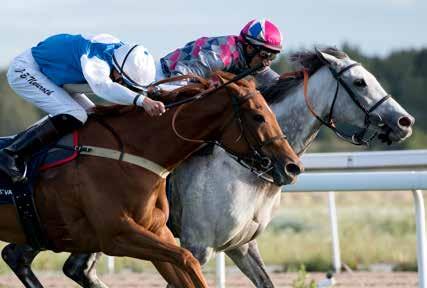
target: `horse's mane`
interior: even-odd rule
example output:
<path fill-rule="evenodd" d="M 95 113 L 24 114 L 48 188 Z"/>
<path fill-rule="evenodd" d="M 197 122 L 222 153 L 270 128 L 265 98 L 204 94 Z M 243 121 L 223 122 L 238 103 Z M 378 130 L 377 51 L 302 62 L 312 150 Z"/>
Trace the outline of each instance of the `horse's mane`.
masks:
<path fill-rule="evenodd" d="M 285 74 L 282 75 L 277 82 L 263 90 L 262 93 L 265 98 L 269 104 L 273 103 L 278 102 L 293 88 L 299 85 L 303 81 L 303 77 L 302 73 L 292 76 L 284 77 Z M 294 53 L 289 56 L 289 61 L 292 66 L 297 70 L 306 69 L 310 76 L 312 75 L 322 67 L 327 64 L 325 63 L 314 50 L 312 51 L 305 50 Z M 334 47 L 328 47 L 320 49 L 320 51 L 333 56 L 339 59 L 343 59 L 348 58 L 347 54 L 340 50 Z"/>
<path fill-rule="evenodd" d="M 154 100 L 160 100 L 166 103 L 170 103 L 182 99 L 186 98 L 191 97 L 209 88 L 209 83 L 202 78 L 200 83 L 191 83 L 171 91 L 165 91 L 159 96 Z M 120 105 L 117 104 L 113 105 L 97 105 L 92 111 L 95 116 L 105 117 L 110 116 L 119 116 L 131 112 L 140 110 L 142 111 L 143 109 L 136 107 L 132 105 Z M 240 81 L 235 82 L 238 86 L 250 89 L 255 89 L 255 84 L 252 77 L 247 77 L 249 78 L 238 80 Z M 224 81 L 228 81 L 232 79 L 235 75 L 231 73 L 220 71 L 215 71 L 209 79 L 215 79 L 215 77 L 219 77 Z"/>

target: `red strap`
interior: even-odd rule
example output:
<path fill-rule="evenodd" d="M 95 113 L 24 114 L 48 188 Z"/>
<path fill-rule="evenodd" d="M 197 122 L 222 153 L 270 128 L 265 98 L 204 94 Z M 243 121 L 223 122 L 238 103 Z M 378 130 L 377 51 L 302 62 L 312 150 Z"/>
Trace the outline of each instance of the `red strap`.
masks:
<path fill-rule="evenodd" d="M 309 75 L 307 70 L 305 69 L 303 69 L 304 85 L 304 96 L 306 104 L 308 108 L 312 115 L 319 119 L 319 117 L 314 110 L 313 106 L 312 105 L 308 96 L 308 85 Z"/>

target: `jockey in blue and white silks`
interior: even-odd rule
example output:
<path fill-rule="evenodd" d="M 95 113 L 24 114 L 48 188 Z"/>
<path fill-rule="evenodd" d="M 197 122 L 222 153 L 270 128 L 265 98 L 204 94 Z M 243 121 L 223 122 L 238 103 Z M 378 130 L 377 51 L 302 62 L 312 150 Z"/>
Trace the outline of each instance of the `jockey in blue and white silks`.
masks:
<path fill-rule="evenodd" d="M 156 80 L 172 76 L 189 74 L 193 74 L 204 77 L 209 77 L 213 71 L 224 71 L 239 74 L 250 68 L 254 67 L 262 61 L 266 67 L 255 75 L 257 82 L 259 88 L 277 79 L 280 76 L 269 67 L 276 54 L 281 51 L 282 36 L 277 26 L 268 20 L 252 20 L 244 26 L 239 35 L 234 35 L 215 37 L 203 37 L 188 43 L 183 47 L 175 50 L 164 57 L 160 59 L 160 63 L 158 63 Z"/>
<path fill-rule="evenodd" d="M 82 126 L 87 120 L 87 111 L 67 93 L 61 86 L 65 84 L 87 83 L 96 95 L 112 103 L 141 106 L 152 116 L 161 114 L 165 112 L 164 104 L 144 96 L 146 86 L 153 82 L 156 74 L 154 60 L 150 53 L 142 45 L 129 45 L 108 34 L 102 34 L 91 37 L 81 35 L 59 34 L 50 37 L 15 58 L 8 69 L 7 78 L 10 86 L 16 93 L 42 110 L 48 113 L 49 117 L 18 135 L 10 145 L 0 151 L 0 170 L 9 175 L 14 182 L 22 180 L 22 170 L 25 165 L 25 160 L 45 145 L 57 140 L 64 135 Z M 93 103 L 86 97 L 87 102 Z"/>

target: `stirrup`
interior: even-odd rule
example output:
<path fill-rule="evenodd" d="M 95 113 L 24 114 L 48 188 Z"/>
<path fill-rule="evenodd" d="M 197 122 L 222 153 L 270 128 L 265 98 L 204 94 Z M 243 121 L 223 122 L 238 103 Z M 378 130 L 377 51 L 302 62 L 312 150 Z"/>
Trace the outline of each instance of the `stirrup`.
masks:
<path fill-rule="evenodd" d="M 27 177 L 28 167 L 26 162 L 24 162 L 24 171 L 21 175 L 17 177 L 13 177 L 12 180 L 14 183 L 21 182 L 22 182 L 27 179 Z"/>

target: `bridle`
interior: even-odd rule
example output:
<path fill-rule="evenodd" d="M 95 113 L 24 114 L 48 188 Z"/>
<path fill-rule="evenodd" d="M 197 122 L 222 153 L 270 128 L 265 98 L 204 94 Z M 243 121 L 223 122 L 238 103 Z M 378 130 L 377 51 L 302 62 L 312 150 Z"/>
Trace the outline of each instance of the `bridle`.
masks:
<path fill-rule="evenodd" d="M 224 130 L 231 124 L 233 120 L 236 120 L 240 130 L 240 136 L 234 141 L 236 142 L 240 140 L 242 136 L 250 149 L 250 156 L 241 156 L 229 151 L 221 144 L 221 147 L 228 153 L 238 162 L 259 176 L 261 176 L 269 171 L 273 168 L 272 161 L 269 157 L 262 155 L 262 148 L 279 140 L 286 140 L 287 138 L 283 132 L 279 135 L 271 137 L 262 141 L 259 141 L 257 136 L 252 134 L 252 130 L 246 128 L 247 126 L 241 113 L 241 105 L 253 97 L 256 93 L 255 91 L 246 96 L 242 99 L 239 99 L 233 94 L 228 91 L 228 95 L 232 98 L 233 117 L 229 123 L 224 126 Z M 252 144 L 249 138 L 250 137 L 255 140 L 256 144 Z M 257 165 L 259 165 L 261 169 L 256 169 Z"/>
<path fill-rule="evenodd" d="M 340 138 L 355 145 L 368 145 L 373 138 L 377 136 L 378 132 L 374 133 L 366 139 L 365 137 L 372 123 L 372 116 L 380 117 L 377 113 L 375 116 L 372 112 L 378 108 L 383 103 L 391 97 L 391 95 L 387 94 L 383 97 L 370 108 L 366 108 L 359 100 L 357 96 L 344 80 L 342 78 L 343 73 L 356 66 L 361 66 L 361 64 L 357 62 L 349 65 L 337 72 L 327 62 L 326 64 L 329 70 L 335 79 L 337 84 L 333 100 L 326 120 L 321 118 L 314 110 L 312 105 L 309 100 L 307 90 L 309 74 L 307 70 L 303 68 L 304 82 L 304 95 L 306 104 L 312 115 L 317 118 L 318 121 L 332 130 Z M 365 114 L 364 126 L 361 131 L 350 134 L 338 129 L 335 124 L 335 121 L 333 117 L 333 113 L 339 90 L 341 86 L 343 87 L 349 96 L 359 109 Z"/>
<path fill-rule="evenodd" d="M 228 85 L 256 72 L 264 67 L 264 63 L 260 63 L 254 67 L 246 70 L 224 83 L 224 79 L 219 77 L 222 84 L 218 86 L 209 88 L 202 92 L 190 97 L 171 103 L 164 105 L 168 109 L 178 107 L 173 116 L 172 123 L 172 127 L 175 134 L 181 139 L 188 142 L 216 145 L 224 149 L 230 156 L 233 159 L 259 177 L 269 182 L 274 183 L 274 181 L 267 173 L 273 169 L 273 163 L 271 159 L 262 155 L 261 150 L 264 146 L 270 145 L 276 141 L 287 139 L 286 135 L 282 133 L 254 145 L 249 141 L 248 136 L 245 132 L 247 130 L 241 116 L 241 105 L 254 96 L 256 93 L 251 93 L 242 99 L 231 93 L 227 90 L 232 100 L 233 116 L 229 122 L 222 128 L 222 132 L 235 120 L 238 124 L 241 132 L 239 137 L 234 141 L 237 142 L 243 136 L 251 151 L 250 156 L 244 155 L 238 155 L 223 145 L 220 141 L 204 140 L 190 139 L 180 134 L 176 129 L 175 124 L 177 116 L 182 110 L 187 105 L 214 93 Z M 149 86 L 154 87 L 165 83 L 183 80 L 187 78 L 201 83 L 205 83 L 206 79 L 193 75 L 183 75 L 168 78 L 154 83 Z M 252 138 L 257 139 L 257 137 Z"/>
<path fill-rule="evenodd" d="M 286 135 L 282 134 L 271 137 L 260 142 L 257 137 L 247 128 L 247 124 L 242 116 L 242 111 L 241 106 L 258 93 L 254 91 L 241 98 L 238 97 L 227 89 L 227 93 L 231 98 L 233 113 L 232 117 L 224 125 L 220 130 L 221 135 L 236 121 L 240 131 L 240 135 L 236 138 L 235 142 L 239 141 L 243 138 L 249 148 L 250 152 L 245 155 L 240 155 L 231 150 L 222 143 L 222 141 L 214 140 L 205 140 L 191 139 L 184 136 L 177 131 L 175 123 L 178 115 L 184 107 L 191 103 L 212 94 L 213 93 L 206 94 L 193 100 L 192 102 L 182 104 L 175 112 L 172 119 L 172 128 L 177 137 L 185 141 L 189 142 L 207 144 L 213 144 L 218 146 L 225 150 L 229 155 L 239 163 L 252 171 L 259 176 L 261 176 L 273 169 L 273 160 L 266 156 L 263 157 L 262 148 L 275 142 L 276 141 L 287 139 Z M 249 139 L 251 138 L 255 140 L 255 144 Z M 222 78 L 219 79 L 223 82 Z"/>

